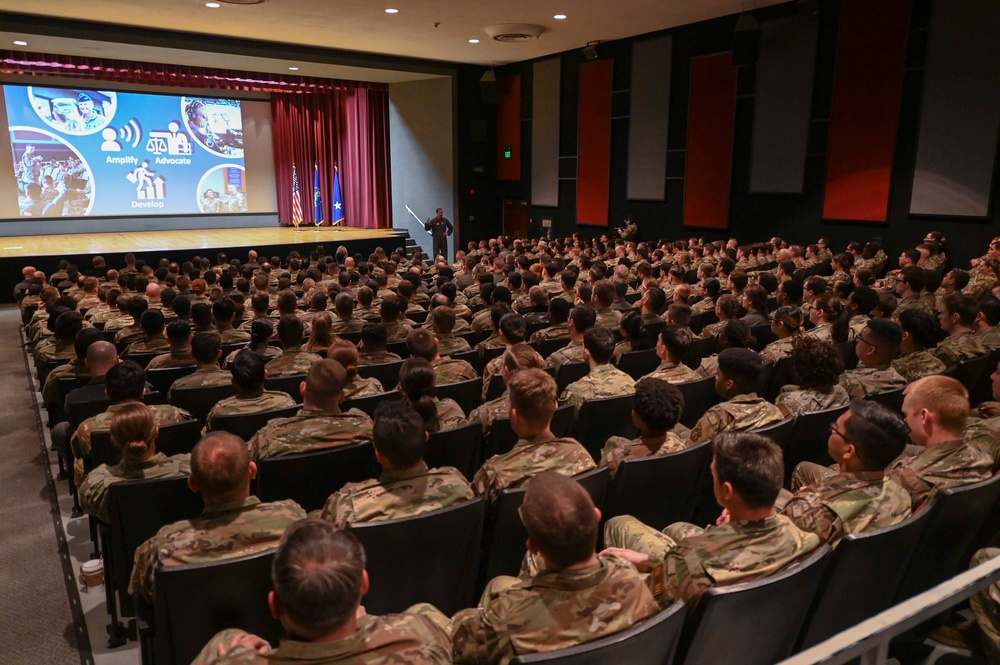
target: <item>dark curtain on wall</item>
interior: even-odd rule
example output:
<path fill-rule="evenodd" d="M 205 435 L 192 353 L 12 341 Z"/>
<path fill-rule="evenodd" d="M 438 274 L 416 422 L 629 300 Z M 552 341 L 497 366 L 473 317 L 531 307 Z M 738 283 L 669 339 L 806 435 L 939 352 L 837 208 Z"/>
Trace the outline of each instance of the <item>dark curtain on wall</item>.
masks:
<path fill-rule="evenodd" d="M 390 226 L 390 195 L 388 117 L 388 90 L 384 88 L 345 89 L 303 94 L 271 94 L 273 136 L 279 221 L 290 226 L 292 217 L 292 164 L 296 165 L 305 224 L 314 223 L 314 164 L 318 165 L 325 226 L 340 216 L 333 214 L 334 165 L 338 166 L 345 221 L 341 225 L 362 228 L 385 228 Z"/>

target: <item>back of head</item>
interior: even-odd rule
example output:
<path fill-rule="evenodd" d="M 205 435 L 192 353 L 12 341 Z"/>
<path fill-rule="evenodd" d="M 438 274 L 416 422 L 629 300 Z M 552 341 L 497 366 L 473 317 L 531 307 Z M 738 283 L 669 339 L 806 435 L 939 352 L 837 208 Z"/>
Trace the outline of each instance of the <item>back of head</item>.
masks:
<path fill-rule="evenodd" d="M 407 335 L 406 344 L 410 356 L 424 359 L 431 362 L 437 355 L 437 344 L 434 337 L 430 331 L 424 328 L 415 328 Z"/>
<path fill-rule="evenodd" d="M 533 347 L 526 343 L 522 342 L 513 345 L 508 349 L 504 355 L 504 367 L 509 371 L 534 368 L 543 370 L 547 363 Z"/>
<path fill-rule="evenodd" d="M 508 385 L 511 408 L 517 411 L 521 419 L 536 427 L 546 426 L 550 422 L 556 407 L 556 385 L 554 379 L 541 369 L 525 369 L 514 374 Z"/>
<path fill-rule="evenodd" d="M 191 317 L 192 321 L 196 326 L 203 327 L 211 325 L 212 321 L 212 306 L 207 303 L 194 303 L 191 307 Z"/>
<path fill-rule="evenodd" d="M 682 303 L 673 303 L 667 308 L 666 318 L 670 321 L 679 326 L 687 328 L 690 327 L 692 312 L 690 306 Z"/>
<path fill-rule="evenodd" d="M 563 298 L 555 298 L 550 300 L 548 309 L 550 322 L 554 324 L 567 322 L 572 308 L 572 304 Z"/>
<path fill-rule="evenodd" d="M 72 342 L 83 328 L 83 317 L 79 312 L 73 311 L 63 311 L 55 320 L 53 331 L 56 338 L 61 341 Z"/>
<path fill-rule="evenodd" d="M 217 363 L 221 346 L 221 337 L 217 332 L 211 331 L 196 333 L 191 339 L 191 352 L 196 361 L 201 365 L 211 365 Z"/>
<path fill-rule="evenodd" d="M 596 324 L 596 311 L 589 305 L 579 305 L 574 307 L 570 314 L 570 321 L 572 322 L 577 333 L 581 334 Z"/>
<path fill-rule="evenodd" d="M 140 320 L 143 314 L 148 308 L 148 303 L 145 298 L 138 296 L 132 296 L 128 302 L 127 309 L 134 322 L 138 323 Z"/>
<path fill-rule="evenodd" d="M 380 350 L 385 348 L 387 343 L 387 331 L 381 324 L 373 323 L 366 323 L 362 328 L 360 335 L 361 342 L 367 351 L 375 350 Z"/>
<path fill-rule="evenodd" d="M 82 328 L 74 338 L 74 350 L 78 358 L 83 359 L 87 357 L 88 351 L 90 346 L 95 343 L 103 340 L 103 336 L 101 331 L 94 328 Z"/>
<path fill-rule="evenodd" d="M 845 439 L 855 447 L 859 461 L 867 471 L 882 471 L 902 453 L 909 440 L 910 429 L 898 413 L 876 402 L 869 400 L 853 400 L 850 406 L 850 415 L 844 426 Z"/>
<path fill-rule="evenodd" d="M 692 342 L 692 334 L 688 328 L 672 324 L 667 324 L 661 329 L 660 336 L 660 342 L 668 351 L 673 358 L 679 359 L 683 357 L 688 350 Z"/>
<path fill-rule="evenodd" d="M 918 412 L 925 409 L 934 414 L 942 430 L 960 435 L 964 427 L 970 406 L 968 392 L 960 382 L 953 378 L 942 375 L 932 375 L 920 379 L 908 385 L 904 391 L 904 412 Z"/>
<path fill-rule="evenodd" d="M 261 389 L 265 379 L 265 362 L 263 357 L 249 349 L 245 348 L 238 352 L 234 359 L 227 364 L 233 378 L 233 381 L 239 389 L 249 392 Z"/>
<path fill-rule="evenodd" d="M 424 421 L 424 426 L 427 431 L 437 431 L 440 426 L 436 404 L 434 400 L 436 392 L 435 388 L 436 378 L 434 369 L 426 359 L 418 357 L 411 357 L 404 361 L 400 369 L 399 378 L 399 388 L 409 403 Z"/>
<path fill-rule="evenodd" d="M 600 365 L 608 364 L 614 356 L 615 342 L 615 337 L 611 330 L 604 328 L 595 326 L 587 330 L 584 334 L 584 338 L 583 342 L 585 350 L 589 353 L 591 358 L 595 364 Z"/>
<path fill-rule="evenodd" d="M 331 358 L 327 358 L 312 363 L 306 375 L 306 394 L 311 405 L 316 408 L 332 409 L 339 404 L 340 398 L 348 381 L 347 371 L 341 363 Z"/>
<path fill-rule="evenodd" d="M 719 371 L 728 379 L 733 381 L 740 394 L 746 394 L 755 392 L 758 380 L 763 367 L 763 362 L 759 354 L 752 350 L 743 348 L 729 348 L 723 350 L 718 357 L 718 363 Z"/>
<path fill-rule="evenodd" d="M 279 321 L 277 327 L 278 338 L 283 348 L 289 348 L 301 345 L 304 332 L 304 327 L 302 321 L 295 316 L 283 315 Z"/>
<path fill-rule="evenodd" d="M 252 321 L 250 330 L 251 338 L 250 342 L 252 347 L 267 343 L 271 338 L 274 331 L 274 327 L 270 321 L 260 319 Z"/>
<path fill-rule="evenodd" d="M 750 433 L 721 433 L 713 439 L 714 466 L 720 484 L 729 482 L 746 506 L 753 508 L 765 508 L 773 506 L 781 489 L 784 475 L 783 455 L 780 447 L 767 437 Z"/>
<path fill-rule="evenodd" d="M 652 433 L 657 435 L 664 434 L 674 428 L 679 421 L 684 409 L 684 398 L 677 387 L 661 379 L 646 377 L 636 383 L 633 410 Z"/>
<path fill-rule="evenodd" d="M 914 308 L 910 308 L 898 313 L 898 323 L 903 333 L 908 333 L 917 346 L 926 349 L 935 346 L 940 333 L 940 327 L 936 318 L 926 311 Z"/>
<path fill-rule="evenodd" d="M 869 286 L 859 286 L 854 289 L 850 296 L 850 302 L 854 304 L 859 314 L 864 315 L 870 315 L 871 313 L 878 304 L 878 292 Z"/>
<path fill-rule="evenodd" d="M 154 444 L 157 431 L 157 418 L 155 412 L 147 406 L 141 403 L 130 403 L 125 405 L 113 415 L 110 425 L 110 432 L 112 444 L 122 451 L 123 456 L 129 459 L 138 459 L 144 456 Z"/>
<path fill-rule="evenodd" d="M 340 363 L 345 369 L 349 381 L 357 375 L 360 358 L 357 348 L 353 343 L 347 340 L 337 339 L 331 345 L 327 353 L 327 357 Z"/>
<path fill-rule="evenodd" d="M 843 371 L 843 364 L 837 348 L 832 342 L 807 335 L 798 340 L 792 353 L 794 373 L 800 387 L 806 389 L 816 389 L 827 392 L 837 382 L 838 378 Z"/>
<path fill-rule="evenodd" d="M 942 304 L 942 310 L 946 315 L 951 316 L 957 315 L 961 325 L 968 327 L 973 325 L 976 315 L 978 312 L 978 307 L 975 299 L 971 297 L 957 292 L 947 294 L 943 299 Z"/>
<path fill-rule="evenodd" d="M 132 361 L 124 361 L 115 365 L 108 370 L 106 376 L 106 391 L 108 398 L 113 405 L 126 401 L 138 401 L 142 399 L 146 383 L 144 369 Z"/>
<path fill-rule="evenodd" d="M 140 325 L 146 335 L 159 335 L 164 330 L 164 317 L 162 313 L 159 309 L 149 309 L 143 313 L 140 319 Z"/>
<path fill-rule="evenodd" d="M 206 503 L 216 503 L 249 490 L 249 467 L 251 460 L 247 445 L 241 438 L 228 432 L 216 431 L 208 434 L 202 438 L 192 451 L 191 460 L 191 475 Z"/>
<path fill-rule="evenodd" d="M 374 412 L 373 443 L 378 453 L 396 468 L 401 469 L 412 467 L 422 460 L 426 435 L 424 422 L 420 415 L 404 400 L 387 399 L 381 402 Z"/>
<path fill-rule="evenodd" d="M 895 323 L 886 319 L 871 319 L 868 324 L 867 329 L 872 337 L 878 351 L 880 355 L 891 358 L 898 355 L 902 336 L 902 332 L 899 326 Z"/>
<path fill-rule="evenodd" d="M 730 319 L 724 323 L 718 334 L 718 338 L 723 348 L 750 348 L 754 342 L 749 325 L 744 321 L 740 319 Z"/>
<path fill-rule="evenodd" d="M 230 298 L 224 297 L 215 301 L 212 305 L 213 316 L 218 321 L 229 322 L 235 317 L 235 304 Z"/>
<path fill-rule="evenodd" d="M 562 568 L 585 562 L 593 556 L 598 533 L 598 520 L 591 497 L 579 483 L 554 471 L 544 471 L 529 480 L 520 512 L 529 538 L 549 561 Z"/>
<path fill-rule="evenodd" d="M 498 329 L 508 343 L 515 344 L 524 341 L 527 335 L 527 325 L 523 317 L 519 314 L 515 312 L 508 312 L 501 317 L 499 322 Z"/>

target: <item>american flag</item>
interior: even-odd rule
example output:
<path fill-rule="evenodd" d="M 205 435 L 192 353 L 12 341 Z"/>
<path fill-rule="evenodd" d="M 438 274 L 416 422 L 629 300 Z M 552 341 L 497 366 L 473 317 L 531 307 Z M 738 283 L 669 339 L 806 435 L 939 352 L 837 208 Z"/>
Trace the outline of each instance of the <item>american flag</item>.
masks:
<path fill-rule="evenodd" d="M 294 226 L 298 227 L 304 220 L 297 172 L 294 162 L 293 164 L 292 199 L 292 221 Z"/>

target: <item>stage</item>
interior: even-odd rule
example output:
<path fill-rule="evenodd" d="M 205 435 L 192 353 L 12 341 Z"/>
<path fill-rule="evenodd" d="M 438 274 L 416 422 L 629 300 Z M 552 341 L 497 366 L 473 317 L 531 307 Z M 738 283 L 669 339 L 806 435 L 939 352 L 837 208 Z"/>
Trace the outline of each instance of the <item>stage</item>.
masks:
<path fill-rule="evenodd" d="M 0 236 L 0 302 L 11 302 L 14 285 L 21 280 L 21 269 L 29 264 L 49 274 L 55 271 L 59 261 L 65 259 L 78 266 L 82 271 L 91 267 L 92 257 L 102 255 L 111 269 L 124 266 L 124 255 L 131 252 L 138 258 L 156 266 L 161 256 L 182 262 L 198 255 L 214 259 L 219 251 L 245 262 L 248 250 L 256 250 L 263 257 L 279 256 L 283 259 L 294 249 L 307 256 L 317 245 L 323 245 L 325 253 L 331 255 L 343 244 L 351 254 L 359 253 L 367 257 L 379 244 L 388 252 L 407 245 L 408 233 L 401 229 L 361 229 L 323 226 L 319 227 L 302 227 L 297 231 L 292 227 L 270 227 L 77 234 L 61 234 L 34 236 Z"/>

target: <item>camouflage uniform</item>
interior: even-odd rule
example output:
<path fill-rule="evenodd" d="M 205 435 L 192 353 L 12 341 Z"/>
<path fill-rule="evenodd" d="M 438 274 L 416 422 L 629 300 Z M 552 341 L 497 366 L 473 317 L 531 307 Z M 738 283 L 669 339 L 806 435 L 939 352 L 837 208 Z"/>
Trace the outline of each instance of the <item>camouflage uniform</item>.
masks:
<path fill-rule="evenodd" d="M 812 337 L 828 342 L 835 343 L 833 339 L 832 324 L 828 323 L 823 323 L 807 331 L 805 334 Z"/>
<path fill-rule="evenodd" d="M 577 414 L 585 401 L 590 400 L 635 394 L 635 380 L 628 375 L 609 364 L 592 367 L 586 376 L 568 385 L 559 398 L 560 403 L 573 402 Z"/>
<path fill-rule="evenodd" d="M 482 374 L 483 380 L 481 395 L 484 402 L 489 392 L 490 382 L 492 378 L 496 376 L 498 381 L 502 381 L 502 377 L 498 376 L 501 372 L 503 368 L 505 360 L 506 352 L 490 360 L 485 366 Z"/>
<path fill-rule="evenodd" d="M 465 339 L 457 337 L 453 334 L 449 333 L 450 334 L 438 336 L 438 353 L 442 356 L 451 356 L 452 354 L 468 352 L 473 349 Z"/>
<path fill-rule="evenodd" d="M 274 329 L 274 320 L 267 315 L 258 317 L 246 319 L 238 326 L 238 330 L 246 332 L 250 332 L 252 328 L 253 323 L 257 321 L 265 321 Z"/>
<path fill-rule="evenodd" d="M 851 317 L 848 324 L 849 328 L 848 339 L 854 339 L 858 337 L 868 325 L 870 321 L 870 317 L 865 315 L 856 315 Z"/>
<path fill-rule="evenodd" d="M 530 336 L 529 341 L 535 343 L 550 339 L 560 339 L 569 338 L 568 323 L 557 323 L 549 326 L 541 330 L 536 331 Z"/>
<path fill-rule="evenodd" d="M 274 346 L 266 345 L 264 349 L 263 353 L 259 353 L 264 359 L 266 363 L 281 356 L 282 352 L 280 348 Z M 229 365 L 242 350 L 249 347 L 249 346 L 234 350 L 223 359 L 222 367 L 227 369 Z"/>
<path fill-rule="evenodd" d="M 993 461 L 992 469 L 1000 469 L 1000 416 L 984 419 L 974 418 L 969 418 L 963 432 L 963 440 L 990 456 Z"/>
<path fill-rule="evenodd" d="M 168 395 L 168 402 L 173 396 L 175 390 L 209 387 L 214 387 L 232 384 L 232 374 L 214 365 L 204 365 L 196 368 L 193 373 L 175 380 L 171 386 Z"/>
<path fill-rule="evenodd" d="M 917 507 L 925 500 L 946 489 L 972 484 L 992 477 L 992 458 L 978 448 L 965 443 L 961 438 L 927 447 L 918 455 L 897 458 L 887 469 L 887 475 L 909 492 L 913 508 Z"/>
<path fill-rule="evenodd" d="M 584 347 L 582 341 L 578 342 L 570 341 L 568 345 L 554 352 L 546 359 L 555 369 L 557 373 L 560 367 L 565 364 L 584 362 Z"/>
<path fill-rule="evenodd" d="M 284 392 L 266 390 L 262 389 L 247 393 L 241 393 L 222 399 L 213 406 L 206 418 L 206 430 L 213 430 L 213 419 L 219 416 L 242 415 L 250 415 L 272 410 L 295 406 L 297 402 Z"/>
<path fill-rule="evenodd" d="M 249 343 L 251 339 L 251 336 L 249 332 L 237 329 L 229 328 L 219 332 L 222 344 Z"/>
<path fill-rule="evenodd" d="M 315 354 L 303 351 L 300 346 L 291 348 L 283 349 L 281 355 L 267 363 L 265 368 L 269 376 L 306 374 L 313 363 L 322 359 L 321 357 Z"/>
<path fill-rule="evenodd" d="M 130 595 L 139 589 L 148 602 L 153 602 L 155 568 L 162 566 L 170 566 L 217 561 L 275 548 L 282 534 L 289 525 L 306 517 L 305 511 L 292 500 L 263 503 L 253 495 L 247 498 L 205 508 L 198 518 L 180 521 L 162 528 L 136 550 L 134 567 L 128 589 Z"/>
<path fill-rule="evenodd" d="M 50 361 L 63 360 L 68 362 L 76 358 L 76 354 L 73 340 L 57 340 L 53 337 L 46 340 L 50 343 L 43 343 L 38 345 L 34 352 L 34 358 L 36 366 L 41 365 Z"/>
<path fill-rule="evenodd" d="M 115 483 L 123 481 L 186 476 L 190 474 L 190 454 L 181 454 L 169 457 L 161 453 L 157 453 L 148 461 L 136 462 L 125 460 L 114 466 L 100 465 L 88 474 L 79 489 L 80 503 L 85 512 L 105 522 L 110 521 L 106 500 L 110 486 Z"/>
<path fill-rule="evenodd" d="M 157 356 L 150 360 L 146 368 L 147 370 L 156 369 L 173 368 L 188 367 L 196 365 L 197 363 L 192 354 L 190 346 L 177 349 L 173 349 L 168 353 Z"/>
<path fill-rule="evenodd" d="M 371 378 L 366 378 L 356 375 L 344 389 L 344 399 L 350 399 L 364 397 L 380 394 L 385 391 L 382 385 L 377 379 Z"/>
<path fill-rule="evenodd" d="M 718 358 L 718 354 L 714 354 L 700 360 L 699 366 L 696 371 L 700 378 L 716 377 L 719 363 Z"/>
<path fill-rule="evenodd" d="M 412 326 L 408 324 L 397 321 L 388 323 L 382 322 L 383 327 L 386 329 L 387 335 L 387 342 L 405 341 L 412 330 Z"/>
<path fill-rule="evenodd" d="M 943 361 L 924 349 L 908 353 L 893 360 L 890 366 L 908 382 L 913 382 L 923 377 L 943 373 L 947 368 Z"/>
<path fill-rule="evenodd" d="M 430 363 L 435 373 L 435 385 L 444 385 L 473 379 L 479 376 L 471 364 L 466 361 L 442 357 L 438 357 Z"/>
<path fill-rule="evenodd" d="M 698 337 L 705 338 L 715 337 L 722 329 L 729 320 L 724 320 L 705 325 L 702 329 Z"/>
<path fill-rule="evenodd" d="M 468 422 L 474 422 L 478 421 L 482 423 L 484 434 L 489 431 L 494 421 L 498 418 L 505 418 L 509 417 L 509 410 L 510 406 L 509 391 L 505 390 L 501 396 L 487 402 L 474 409 L 468 416 Z"/>
<path fill-rule="evenodd" d="M 355 483 L 349 483 L 329 497 L 319 516 L 342 529 L 351 523 L 361 523 L 410 517 L 454 505 L 472 499 L 474 495 L 470 485 L 458 470 L 452 467 L 428 468 L 425 462 L 421 462 L 406 470 L 383 471 L 378 478 Z"/>
<path fill-rule="evenodd" d="M 472 484 L 476 495 L 485 497 L 492 504 L 503 489 L 519 487 L 533 476 L 546 470 L 554 470 L 566 476 L 574 476 L 594 468 L 595 465 L 590 455 L 579 442 L 571 438 L 557 438 L 551 434 L 539 435 L 528 439 L 520 438 L 510 452 L 488 459 L 474 476 Z"/>
<path fill-rule="evenodd" d="M 489 349 L 502 348 L 506 346 L 506 344 L 501 338 L 498 332 L 493 332 L 490 337 L 478 344 L 476 348 L 479 351 L 481 355 L 485 349 Z"/>
<path fill-rule="evenodd" d="M 595 326 L 608 329 L 614 331 L 618 330 L 621 317 L 621 313 L 609 307 L 606 308 L 598 309 L 597 308 Z"/>
<path fill-rule="evenodd" d="M 47 408 L 51 408 L 59 406 L 59 379 L 73 376 L 77 377 L 89 375 L 89 370 L 86 365 L 84 359 L 74 358 L 71 362 L 53 368 L 48 374 L 42 391 L 43 401 Z"/>
<path fill-rule="evenodd" d="M 608 553 L 599 555 L 596 564 L 581 570 L 567 571 L 543 571 L 527 580 L 501 576 L 489 582 L 478 607 L 460 611 L 453 617 L 452 630 L 455 663 L 509 663 L 518 655 L 563 649 L 605 637 L 624 630 L 657 612 L 658 606 L 639 574 L 631 564 L 616 555 Z"/>
<path fill-rule="evenodd" d="M 961 361 L 977 357 L 986 354 L 987 350 L 980 340 L 971 332 L 961 332 L 945 338 L 931 352 L 949 367 Z"/>
<path fill-rule="evenodd" d="M 927 301 L 918 294 L 903 298 L 898 302 L 897 307 L 892 314 L 892 319 L 898 319 L 900 314 L 904 311 L 911 309 L 920 310 L 933 314 L 935 308 L 927 309 Z"/>
<path fill-rule="evenodd" d="M 384 665 L 388 663 L 405 663 L 413 665 L 445 665 L 451 663 L 451 643 L 446 630 L 448 619 L 431 605 L 423 604 L 411 607 L 403 613 L 379 616 L 365 615 L 357 620 L 356 631 L 350 636 L 334 641 L 309 643 L 284 638 L 277 648 L 269 650 L 265 661 L 274 665 Z M 237 629 L 228 629 L 217 634 L 202 650 L 191 665 L 234 665 L 258 662 L 258 653 L 242 646 L 223 657 L 217 656 L 219 647 L 246 633 Z"/>
<path fill-rule="evenodd" d="M 909 493 L 881 471 L 853 473 L 833 473 L 819 482 L 800 489 L 783 501 L 779 498 L 779 511 L 804 531 L 816 534 L 824 542 L 836 546 L 844 535 L 891 526 L 911 515 L 911 502 Z"/>
<path fill-rule="evenodd" d="M 834 384 L 829 392 L 823 392 L 811 389 L 805 390 L 800 389 L 796 386 L 784 386 L 774 404 L 788 417 L 804 413 L 808 413 L 848 405 L 850 400 L 846 392 L 840 385 Z"/>
<path fill-rule="evenodd" d="M 739 432 L 755 429 L 777 423 L 785 418 L 779 409 L 754 393 L 737 395 L 729 400 L 713 406 L 699 419 L 686 441 L 686 445 L 690 447 L 707 440 L 722 432 Z"/>
<path fill-rule="evenodd" d="M 973 335 L 987 350 L 994 350 L 1000 348 L 1000 327 L 996 326 L 991 326 L 974 332 Z"/>
<path fill-rule="evenodd" d="M 154 336 L 130 343 L 122 355 L 124 357 L 130 354 L 169 351 L 169 343 L 165 337 L 159 336 Z"/>
<path fill-rule="evenodd" d="M 676 384 L 699 380 L 704 378 L 696 371 L 683 364 L 674 364 L 668 361 L 664 361 L 652 372 L 642 378 L 654 378 L 659 379 Z"/>
<path fill-rule="evenodd" d="M 726 586 L 768 577 L 809 556 L 821 543 L 815 534 L 802 531 L 787 517 L 776 515 L 765 519 L 753 521 L 734 521 L 703 529 L 687 523 L 673 524 L 660 533 L 630 516 L 613 517 L 605 526 L 605 541 L 608 546 L 623 547 L 649 555 L 654 586 L 657 577 L 662 578 L 662 594 L 658 599 L 662 606 L 679 598 L 691 605 L 695 604 L 704 592 L 715 586 Z"/>
<path fill-rule="evenodd" d="M 982 640 L 989 662 L 1000 662 L 1000 584 L 994 584 L 978 592 L 969 599 L 976 620 L 986 639 Z M 986 548 L 977 551 L 971 561 L 970 567 L 974 567 L 987 562 L 1000 554 L 1000 549 L 994 548 Z"/>
<path fill-rule="evenodd" d="M 905 378 L 889 365 L 881 366 L 860 366 L 856 369 L 844 371 L 838 382 L 847 392 L 851 399 L 861 399 L 867 395 L 889 391 L 904 387 L 906 383 Z"/>
<path fill-rule="evenodd" d="M 963 294 L 972 296 L 978 298 L 987 293 L 997 284 L 997 280 L 993 273 L 987 269 L 983 268 L 972 269 L 969 274 L 970 280 L 966 287 L 961 290 Z"/>
<path fill-rule="evenodd" d="M 365 324 L 364 320 L 355 316 L 351 316 L 349 319 L 336 318 L 332 324 L 332 331 L 337 334 L 360 332 Z"/>
<path fill-rule="evenodd" d="M 336 408 L 331 410 L 314 410 L 302 409 L 295 416 L 272 420 L 251 438 L 248 444 L 254 460 L 349 445 L 372 439 L 372 421 L 368 415 L 354 408 L 344 412 Z"/>
<path fill-rule="evenodd" d="M 466 424 L 466 415 L 458 403 L 449 398 L 442 399 L 434 398 L 436 408 L 439 421 L 439 430 L 445 430 L 452 429 Z"/>
<path fill-rule="evenodd" d="M 599 465 L 610 469 L 612 476 L 616 475 L 620 463 L 627 459 L 659 456 L 677 452 L 686 449 L 683 440 L 673 432 L 668 432 L 665 439 L 662 443 L 658 441 L 658 437 L 653 437 L 646 441 L 641 437 L 631 440 L 622 437 L 614 436 L 608 439 L 602 451 Z"/>
<path fill-rule="evenodd" d="M 369 351 L 359 350 L 359 365 L 368 365 L 383 364 L 395 362 L 399 362 L 403 359 L 397 354 L 384 350 L 374 351 Z"/>

